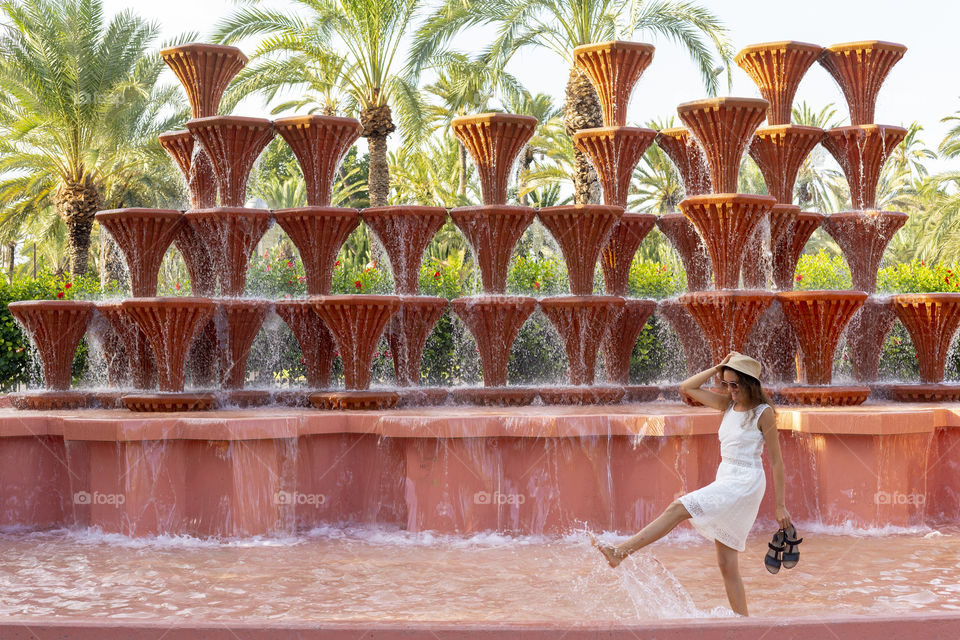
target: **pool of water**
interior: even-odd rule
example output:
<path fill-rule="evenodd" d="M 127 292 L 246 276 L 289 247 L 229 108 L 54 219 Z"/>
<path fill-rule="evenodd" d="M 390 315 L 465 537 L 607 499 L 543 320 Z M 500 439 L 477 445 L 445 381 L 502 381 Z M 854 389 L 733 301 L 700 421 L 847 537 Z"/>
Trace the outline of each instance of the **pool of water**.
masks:
<path fill-rule="evenodd" d="M 57 619 L 109 617 L 118 619 L 240 621 L 402 621 L 543 623 L 569 625 L 730 616 L 712 544 L 684 525 L 665 539 L 634 555 L 616 570 L 608 568 L 583 531 L 560 537 L 513 537 L 491 534 L 463 537 L 370 528 L 326 527 L 292 538 L 259 538 L 225 541 L 177 537 L 131 538 L 88 531 L 3 532 L 0 536 L 0 617 Z M 803 616 L 883 614 L 960 611 L 960 526 L 869 531 L 797 525 L 804 540 L 799 566 L 770 576 L 761 562 L 773 527 L 757 524 L 740 559 L 751 613 L 755 616 Z"/>

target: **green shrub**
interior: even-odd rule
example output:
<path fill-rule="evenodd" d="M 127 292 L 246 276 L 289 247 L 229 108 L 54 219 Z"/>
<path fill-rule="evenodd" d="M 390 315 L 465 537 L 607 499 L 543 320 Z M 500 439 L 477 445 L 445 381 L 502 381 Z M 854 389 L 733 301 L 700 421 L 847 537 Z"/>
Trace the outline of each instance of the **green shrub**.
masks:
<path fill-rule="evenodd" d="M 814 255 L 805 254 L 800 256 L 794 278 L 794 289 L 799 290 L 835 290 L 850 289 L 852 285 L 852 279 L 849 267 L 842 256 L 832 255 L 822 250 Z"/>
<path fill-rule="evenodd" d="M 949 268 L 939 265 L 927 265 L 925 261 L 915 259 L 908 263 L 901 263 L 878 271 L 878 291 L 886 293 L 922 293 L 945 292 L 960 292 L 960 267 Z"/>
<path fill-rule="evenodd" d="M 672 297 L 687 290 L 686 274 L 683 270 L 673 270 L 669 265 L 643 260 L 638 257 L 631 265 L 628 281 L 628 292 L 631 297 L 641 297 L 662 299 Z"/>

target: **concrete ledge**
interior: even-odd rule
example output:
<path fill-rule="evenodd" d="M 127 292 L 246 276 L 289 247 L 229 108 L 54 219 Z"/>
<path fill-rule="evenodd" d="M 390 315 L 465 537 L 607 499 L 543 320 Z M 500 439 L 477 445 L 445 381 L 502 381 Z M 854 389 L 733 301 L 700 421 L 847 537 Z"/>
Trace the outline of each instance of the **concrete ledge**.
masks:
<path fill-rule="evenodd" d="M 564 627 L 544 625 L 485 625 L 468 623 L 322 623 L 318 624 L 184 621 L 108 621 L 101 619 L 76 619 L 68 622 L 39 619 L 5 620 L 0 623 L 0 636 L 6 640 L 105 640 L 113 637 L 128 640 L 192 640 L 199 637 L 208 640 L 274 640 L 278 638 L 306 640 L 499 640 L 506 638 L 513 640 L 715 640 L 734 638 L 738 640 L 807 640 L 819 638 L 906 640 L 956 640 L 960 635 L 960 614 L 902 614 L 895 616 L 847 616 L 832 618 L 752 618 L 680 620 L 633 626 L 600 626 Z"/>

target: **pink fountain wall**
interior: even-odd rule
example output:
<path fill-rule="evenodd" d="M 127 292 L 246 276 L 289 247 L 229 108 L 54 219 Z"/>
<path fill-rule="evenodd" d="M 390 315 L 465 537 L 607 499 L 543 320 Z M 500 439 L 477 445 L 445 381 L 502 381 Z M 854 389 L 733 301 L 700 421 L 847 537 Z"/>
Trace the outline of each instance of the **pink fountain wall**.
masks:
<path fill-rule="evenodd" d="M 446 408 L 369 413 L 269 410 L 137 417 L 121 412 L 96 411 L 59 415 L 0 410 L 0 526 L 50 527 L 80 525 L 136 536 L 169 533 L 209 536 L 243 536 L 294 531 L 329 523 L 351 522 L 460 533 L 493 530 L 524 534 L 564 532 L 581 526 L 627 532 L 645 524 L 677 496 L 712 481 L 719 459 L 718 412 L 669 404 L 608 408 L 529 408 L 492 411 Z M 960 521 L 960 404 L 779 410 L 780 439 L 787 470 L 787 506 L 795 520 L 859 526 L 908 526 Z M 774 501 L 772 475 L 767 462 L 768 487 L 759 516 L 772 520 Z"/>

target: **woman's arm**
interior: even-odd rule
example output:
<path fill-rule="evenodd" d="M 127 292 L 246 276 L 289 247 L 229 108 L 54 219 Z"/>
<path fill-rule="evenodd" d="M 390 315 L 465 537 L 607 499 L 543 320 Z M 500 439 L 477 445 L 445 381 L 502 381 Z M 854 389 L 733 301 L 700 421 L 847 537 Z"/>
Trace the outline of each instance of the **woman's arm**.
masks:
<path fill-rule="evenodd" d="M 679 392 L 697 401 L 706 406 L 714 408 L 723 411 L 728 407 L 730 400 L 728 396 L 699 388 L 712 377 L 720 372 L 720 367 L 728 362 L 730 358 L 736 352 L 732 352 L 718 365 L 700 372 L 681 382 L 679 388 Z"/>
<path fill-rule="evenodd" d="M 790 516 L 785 507 L 785 473 L 773 409 L 768 406 L 762 413 L 758 421 L 758 425 L 762 432 L 771 463 L 776 502 L 775 517 L 780 527 L 785 529 L 791 522 Z"/>

